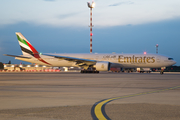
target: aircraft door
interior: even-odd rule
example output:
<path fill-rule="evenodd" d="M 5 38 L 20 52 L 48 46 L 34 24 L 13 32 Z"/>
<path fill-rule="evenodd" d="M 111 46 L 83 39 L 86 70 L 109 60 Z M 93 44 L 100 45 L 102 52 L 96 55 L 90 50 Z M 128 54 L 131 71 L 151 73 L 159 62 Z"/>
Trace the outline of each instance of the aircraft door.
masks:
<path fill-rule="evenodd" d="M 159 57 L 158 55 L 156 58 L 157 63 L 160 63 L 161 59 L 160 55 Z"/>

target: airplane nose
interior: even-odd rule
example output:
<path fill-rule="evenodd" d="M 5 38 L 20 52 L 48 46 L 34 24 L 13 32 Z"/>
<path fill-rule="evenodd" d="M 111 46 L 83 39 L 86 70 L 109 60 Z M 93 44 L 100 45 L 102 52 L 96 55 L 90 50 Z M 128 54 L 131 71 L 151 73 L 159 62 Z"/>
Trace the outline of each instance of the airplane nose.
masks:
<path fill-rule="evenodd" d="M 176 61 L 173 61 L 173 64 L 176 64 Z"/>

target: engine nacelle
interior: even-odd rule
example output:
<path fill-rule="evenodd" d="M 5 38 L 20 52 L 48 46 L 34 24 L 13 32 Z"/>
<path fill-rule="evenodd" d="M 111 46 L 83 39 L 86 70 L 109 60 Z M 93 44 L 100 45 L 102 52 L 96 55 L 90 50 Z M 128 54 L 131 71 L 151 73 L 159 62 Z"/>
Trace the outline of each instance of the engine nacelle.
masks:
<path fill-rule="evenodd" d="M 109 71 L 110 69 L 110 62 L 97 62 L 95 66 L 96 70 L 99 71 Z"/>

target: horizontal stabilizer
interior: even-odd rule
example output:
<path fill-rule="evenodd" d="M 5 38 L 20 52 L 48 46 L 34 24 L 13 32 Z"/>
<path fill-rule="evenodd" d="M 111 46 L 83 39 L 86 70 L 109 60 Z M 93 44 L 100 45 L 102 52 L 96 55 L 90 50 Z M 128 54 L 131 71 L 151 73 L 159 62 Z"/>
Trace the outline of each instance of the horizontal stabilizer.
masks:
<path fill-rule="evenodd" d="M 31 57 L 27 57 L 14 55 L 4 54 L 3 53 L 4 56 L 17 57 L 22 58 L 31 59 Z"/>

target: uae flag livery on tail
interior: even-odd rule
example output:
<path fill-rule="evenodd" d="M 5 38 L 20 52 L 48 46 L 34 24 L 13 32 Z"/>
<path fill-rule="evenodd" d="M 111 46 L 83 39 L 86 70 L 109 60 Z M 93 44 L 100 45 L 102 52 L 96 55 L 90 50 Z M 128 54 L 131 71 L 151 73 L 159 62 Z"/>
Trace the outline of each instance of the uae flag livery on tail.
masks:
<path fill-rule="evenodd" d="M 34 57 L 40 61 L 49 65 L 52 65 L 48 63 L 41 58 L 38 52 L 31 44 L 21 33 L 17 32 L 16 31 L 16 35 L 20 46 L 22 51 L 22 54 L 25 56 L 30 56 L 30 55 Z"/>

